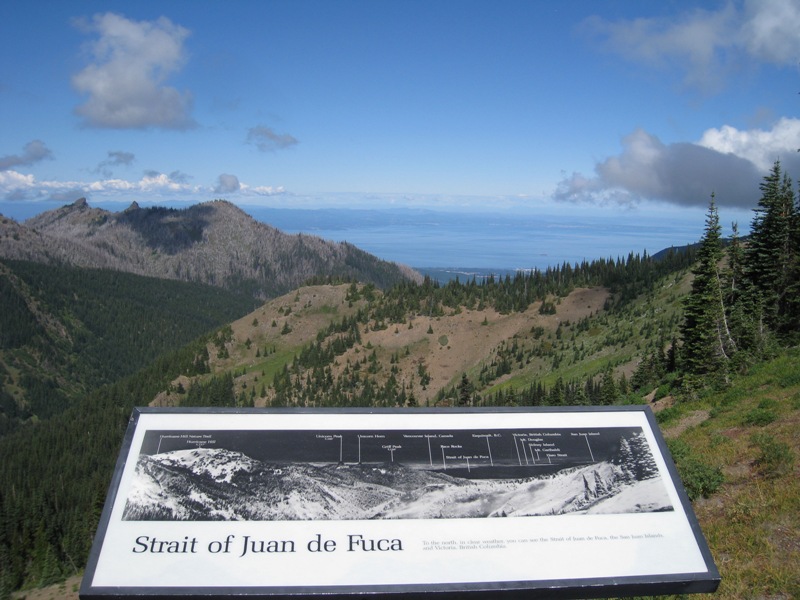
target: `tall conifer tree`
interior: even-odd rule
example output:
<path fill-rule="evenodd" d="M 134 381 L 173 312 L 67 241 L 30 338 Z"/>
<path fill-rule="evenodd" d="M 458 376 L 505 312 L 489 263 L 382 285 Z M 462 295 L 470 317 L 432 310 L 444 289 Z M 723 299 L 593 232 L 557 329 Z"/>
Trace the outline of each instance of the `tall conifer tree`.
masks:
<path fill-rule="evenodd" d="M 746 256 L 746 276 L 752 286 L 756 301 L 760 305 L 765 325 L 782 336 L 790 335 L 797 325 L 798 302 L 792 290 L 796 291 L 798 251 L 797 232 L 797 210 L 792 183 L 786 174 L 782 173 L 780 162 L 776 160 L 772 169 L 760 185 L 762 195 L 758 203 L 751 226 L 751 234 Z"/>
<path fill-rule="evenodd" d="M 697 265 L 693 271 L 694 277 L 691 291 L 684 303 L 684 320 L 680 329 L 683 341 L 682 357 L 688 371 L 698 375 L 718 374 L 725 376 L 730 358 L 736 346 L 729 329 L 725 308 L 722 284 L 723 276 L 720 265 L 723 257 L 723 251 L 718 213 L 713 193 L 706 218 L 706 227 L 697 255 Z"/>
<path fill-rule="evenodd" d="M 739 236 L 737 223 L 733 223 L 733 234 L 727 250 L 728 262 L 727 276 L 724 282 L 724 300 L 730 328 L 732 335 L 736 341 L 739 350 L 744 350 L 738 355 L 745 361 L 748 356 L 759 355 L 763 350 L 764 335 L 761 330 L 760 315 L 761 305 L 753 291 L 753 286 L 746 276 L 747 265 L 744 245 Z"/>

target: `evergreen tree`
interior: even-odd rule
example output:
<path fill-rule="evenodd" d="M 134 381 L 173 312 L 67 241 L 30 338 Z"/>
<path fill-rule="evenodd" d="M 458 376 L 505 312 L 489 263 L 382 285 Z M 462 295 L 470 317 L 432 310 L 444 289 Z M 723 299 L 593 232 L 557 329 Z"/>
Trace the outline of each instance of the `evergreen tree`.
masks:
<path fill-rule="evenodd" d="M 738 224 L 733 222 L 732 227 L 733 234 L 727 250 L 728 262 L 727 276 L 724 281 L 723 293 L 731 332 L 740 351 L 739 357 L 744 358 L 749 354 L 760 354 L 762 350 L 762 345 L 763 336 L 760 332 L 760 303 L 756 301 L 756 296 L 753 292 L 753 287 L 747 276 L 746 270 L 747 266 L 745 248 L 739 237 Z"/>
<path fill-rule="evenodd" d="M 620 447 L 618 453 L 613 459 L 613 463 L 619 466 L 621 471 L 623 481 L 628 482 L 635 480 L 635 473 L 633 468 L 634 456 L 629 443 L 625 437 L 620 437 Z"/>
<path fill-rule="evenodd" d="M 684 302 L 684 318 L 681 328 L 681 335 L 683 340 L 682 357 L 686 370 L 691 373 L 699 375 L 719 374 L 727 379 L 728 364 L 736 346 L 729 329 L 724 302 L 721 267 L 723 252 L 718 214 L 713 193 L 706 218 L 706 227 L 697 255 L 697 263 L 693 272 L 694 278 L 691 291 Z"/>
<path fill-rule="evenodd" d="M 787 280 L 783 296 L 782 309 L 781 332 L 788 343 L 797 343 L 800 338 L 800 189 L 793 205 L 793 213 L 790 221 L 788 250 L 790 254 L 787 261 Z"/>
<path fill-rule="evenodd" d="M 585 475 L 582 475 L 584 487 L 584 499 L 587 501 L 591 500 L 594 496 Z"/>
<path fill-rule="evenodd" d="M 759 307 L 765 326 L 782 335 L 796 333 L 798 302 L 796 293 L 798 284 L 798 252 L 797 225 L 798 213 L 791 181 L 786 174 L 782 174 L 780 162 L 776 161 L 771 171 L 760 184 L 761 196 L 751 226 L 750 242 L 746 254 L 746 276 L 753 289 L 755 304 Z"/>
<path fill-rule="evenodd" d="M 562 377 L 559 377 L 551 389 L 546 403 L 552 406 L 561 406 L 565 404 L 565 385 Z"/>
<path fill-rule="evenodd" d="M 461 381 L 458 387 L 458 401 L 460 406 L 469 406 L 472 402 L 472 398 L 474 389 L 473 385 L 465 373 L 462 373 Z"/>
<path fill-rule="evenodd" d="M 613 376 L 613 372 L 609 366 L 603 374 L 600 397 L 602 405 L 613 405 L 619 398 L 619 392 Z"/>

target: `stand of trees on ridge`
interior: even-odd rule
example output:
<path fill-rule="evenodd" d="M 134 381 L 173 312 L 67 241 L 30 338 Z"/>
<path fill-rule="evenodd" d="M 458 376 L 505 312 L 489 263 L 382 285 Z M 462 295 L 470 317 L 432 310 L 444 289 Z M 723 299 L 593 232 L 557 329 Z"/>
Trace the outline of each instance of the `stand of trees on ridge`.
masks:
<path fill-rule="evenodd" d="M 751 226 L 751 233 L 745 246 L 735 233 L 727 249 L 723 247 L 717 210 L 713 195 L 708 209 L 704 234 L 698 251 L 692 290 L 685 303 L 679 366 L 686 374 L 687 383 L 698 377 L 709 379 L 719 383 L 727 382 L 731 373 L 752 360 L 761 357 L 776 345 L 795 345 L 800 339 L 800 205 L 795 199 L 792 183 L 787 174 L 781 172 L 780 162 L 776 162 L 760 186 L 762 193 Z"/>
<path fill-rule="evenodd" d="M 455 281 L 441 286 L 430 280 L 418 285 L 404 282 L 379 295 L 374 286 L 350 285 L 349 301 L 367 300 L 366 308 L 320 332 L 318 339 L 305 347 L 271 383 L 284 406 L 302 402 L 304 385 L 336 390 L 339 383 L 330 378 L 330 362 L 359 340 L 361 328 L 380 329 L 403 322 L 408 314 L 443 315 L 447 311 L 490 306 L 501 312 L 521 311 L 540 300 L 543 313 L 553 310 L 559 298 L 576 287 L 605 286 L 613 292 L 605 310 L 611 315 L 666 276 L 694 266 L 692 286 L 674 339 L 658 339 L 644 354 L 631 379 L 615 378 L 610 366 L 586 381 L 558 380 L 548 388 L 536 381 L 523 391 L 504 390 L 482 397 L 465 373 L 453 388 L 440 393 L 454 405 L 531 404 L 613 404 L 631 390 L 650 390 L 668 377 L 687 400 L 703 385 L 729 383 L 737 371 L 784 346 L 796 344 L 800 336 L 800 208 L 790 180 L 777 162 L 761 186 L 761 195 L 747 242 L 735 236 L 727 244 L 722 241 L 715 199 L 710 202 L 703 239 L 696 250 L 674 251 L 659 259 L 631 254 L 625 259 L 604 259 L 476 283 Z M 160 358 L 136 374 L 88 392 L 57 415 L 22 427 L 0 438 L 0 598 L 6 598 L 13 590 L 52 583 L 83 570 L 131 409 L 168 388 L 178 375 L 208 374 L 208 347 L 223 349 L 228 329 L 221 330 Z M 391 398 L 392 405 L 414 406 L 416 401 L 391 384 L 391 376 L 382 387 L 349 373 L 358 393 L 341 389 L 341 398 L 331 396 L 331 403 L 360 406 Z M 231 373 L 201 379 L 185 392 L 192 405 L 242 405 L 252 403 L 252 397 L 236 397 Z M 478 384 L 490 382 L 527 351 L 510 341 Z M 33 335 L 23 327 L 8 331 L 3 344 L 20 343 Z M 359 369 L 368 374 L 374 362 L 368 353 Z M 419 380 L 426 378 L 424 365 L 420 365 Z"/>

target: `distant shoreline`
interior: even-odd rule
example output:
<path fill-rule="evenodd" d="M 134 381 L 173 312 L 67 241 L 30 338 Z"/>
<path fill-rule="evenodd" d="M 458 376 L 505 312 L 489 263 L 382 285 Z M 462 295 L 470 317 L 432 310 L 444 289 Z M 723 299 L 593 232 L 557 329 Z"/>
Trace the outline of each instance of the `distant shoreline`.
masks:
<path fill-rule="evenodd" d="M 533 269 L 482 268 L 455 267 L 411 267 L 424 276 L 427 276 L 441 284 L 445 284 L 449 282 L 457 279 L 461 282 L 469 282 L 474 278 L 479 284 L 491 277 L 498 278 L 505 278 L 507 275 L 513 277 L 519 273 L 530 273 Z"/>

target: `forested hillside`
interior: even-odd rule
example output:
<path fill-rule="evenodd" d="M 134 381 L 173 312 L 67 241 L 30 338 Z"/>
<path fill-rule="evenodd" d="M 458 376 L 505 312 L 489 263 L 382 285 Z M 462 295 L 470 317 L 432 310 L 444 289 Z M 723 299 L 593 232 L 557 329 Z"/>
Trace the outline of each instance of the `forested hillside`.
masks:
<path fill-rule="evenodd" d="M 0 436 L 33 419 L 45 419 L 55 415 L 96 387 L 112 383 L 145 367 L 165 352 L 181 347 L 198 336 L 253 309 L 255 302 L 252 298 L 207 285 L 149 278 L 114 271 L 53 266 L 21 261 L 0 261 L 0 395 Z"/>
<path fill-rule="evenodd" d="M 791 183 L 777 164 L 762 186 L 749 240 L 722 241 L 714 199 L 710 201 L 703 237 L 695 250 L 665 252 L 659 259 L 638 255 L 587 262 L 489 281 L 401 283 L 384 291 L 369 283 L 309 285 L 274 299 L 155 362 L 138 373 L 89 393 L 59 416 L 30 425 L 0 439 L 0 587 L 5 591 L 59 580 L 83 567 L 127 419 L 134 405 L 231 406 L 456 406 L 516 406 L 651 403 L 656 410 L 689 494 L 693 498 L 724 578 L 720 597 L 792 597 L 800 592 L 797 537 L 800 494 L 797 466 L 800 381 L 797 376 L 800 267 L 800 216 Z M 751 554 L 766 557 L 755 570 Z M 25 327 L 10 339 L 26 339 Z"/>

